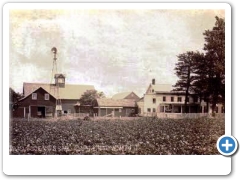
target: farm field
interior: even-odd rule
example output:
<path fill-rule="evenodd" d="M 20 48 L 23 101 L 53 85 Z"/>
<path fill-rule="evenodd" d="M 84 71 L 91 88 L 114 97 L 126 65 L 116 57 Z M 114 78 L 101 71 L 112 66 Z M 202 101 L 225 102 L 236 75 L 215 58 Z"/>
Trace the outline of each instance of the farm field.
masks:
<path fill-rule="evenodd" d="M 10 121 L 10 154 L 15 155 L 19 154 L 50 155 L 71 155 L 75 154 L 116 155 L 164 155 L 206 155 L 219 154 L 216 147 L 217 139 L 224 134 L 225 126 L 225 121 L 223 118 L 213 119 L 206 118 L 192 119 L 167 119 L 145 118 L 130 120 L 93 120 L 89 121 L 77 120 L 60 120 L 56 121 L 44 120 L 34 120 L 30 121 L 24 120 L 14 120 Z"/>

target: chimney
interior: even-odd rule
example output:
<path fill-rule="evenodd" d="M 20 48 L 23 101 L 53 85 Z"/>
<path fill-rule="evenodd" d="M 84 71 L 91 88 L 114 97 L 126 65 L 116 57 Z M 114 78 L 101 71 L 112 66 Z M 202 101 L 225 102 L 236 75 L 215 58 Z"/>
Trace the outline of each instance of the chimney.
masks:
<path fill-rule="evenodd" d="M 152 85 L 155 85 L 155 79 L 152 79 Z"/>

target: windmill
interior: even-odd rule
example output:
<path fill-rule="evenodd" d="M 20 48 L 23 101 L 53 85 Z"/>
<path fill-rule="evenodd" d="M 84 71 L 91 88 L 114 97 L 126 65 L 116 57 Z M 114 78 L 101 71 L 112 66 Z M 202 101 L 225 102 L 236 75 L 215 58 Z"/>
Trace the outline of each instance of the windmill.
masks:
<path fill-rule="evenodd" d="M 57 66 L 57 56 L 56 58 L 57 52 L 57 48 L 55 47 L 54 46 L 51 50 L 54 56 L 53 57 L 52 75 L 51 78 L 50 89 L 51 93 L 55 95 L 56 99 L 56 103 L 55 116 L 61 116 L 62 110 L 62 105 L 59 93 L 59 86 L 58 79 L 55 77 L 58 75 Z M 53 76 L 55 79 L 55 84 L 53 84 L 52 79 L 53 81 Z"/>

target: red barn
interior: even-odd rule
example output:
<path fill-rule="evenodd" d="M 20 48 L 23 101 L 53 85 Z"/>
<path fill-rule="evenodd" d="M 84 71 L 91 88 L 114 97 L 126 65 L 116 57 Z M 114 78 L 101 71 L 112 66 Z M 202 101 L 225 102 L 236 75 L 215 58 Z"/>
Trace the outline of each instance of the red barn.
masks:
<path fill-rule="evenodd" d="M 19 103 L 19 107 L 15 110 L 13 112 L 13 117 L 29 117 L 27 116 L 34 117 L 41 117 L 54 116 L 56 102 L 56 98 L 54 97 L 41 87 L 38 88 L 38 89 L 34 91 L 30 94 L 19 100 L 18 105 Z"/>
<path fill-rule="evenodd" d="M 64 114 L 79 113 L 79 108 L 85 109 L 81 106 L 76 109 L 76 104 L 79 104 L 79 100 L 82 95 L 88 90 L 95 90 L 94 86 L 90 85 L 81 85 L 65 84 L 65 76 L 61 74 L 57 74 L 53 77 L 55 77 L 55 84 L 33 83 L 23 83 L 23 93 L 24 97 L 18 103 L 19 105 L 17 109 L 12 112 L 12 117 L 52 117 L 55 115 L 56 105 L 56 100 L 59 99 L 61 100 L 62 109 L 62 113 Z"/>

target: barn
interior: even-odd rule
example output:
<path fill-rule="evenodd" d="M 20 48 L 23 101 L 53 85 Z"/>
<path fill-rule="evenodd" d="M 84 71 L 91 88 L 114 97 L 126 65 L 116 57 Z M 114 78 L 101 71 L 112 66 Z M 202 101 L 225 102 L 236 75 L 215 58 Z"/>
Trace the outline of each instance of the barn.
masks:
<path fill-rule="evenodd" d="M 50 117 L 54 116 L 55 111 L 56 99 L 55 97 L 50 94 L 44 89 L 41 87 L 38 88 L 30 94 L 19 100 L 18 104 L 18 108 L 13 111 L 12 114 L 13 117 L 40 117 L 44 118 L 49 116 Z"/>
<path fill-rule="evenodd" d="M 87 109 L 79 104 L 79 100 L 82 95 L 88 90 L 95 90 L 94 86 L 92 85 L 65 84 L 65 76 L 61 74 L 55 74 L 55 84 L 37 83 L 23 83 L 23 92 L 24 98 L 20 99 L 18 108 L 12 112 L 12 116 L 15 117 L 54 117 L 56 108 L 56 103 L 57 99 L 61 101 L 61 106 L 62 104 L 61 110 L 62 114 L 68 114 L 79 113 L 81 109 Z"/>

